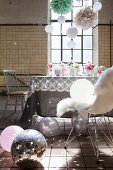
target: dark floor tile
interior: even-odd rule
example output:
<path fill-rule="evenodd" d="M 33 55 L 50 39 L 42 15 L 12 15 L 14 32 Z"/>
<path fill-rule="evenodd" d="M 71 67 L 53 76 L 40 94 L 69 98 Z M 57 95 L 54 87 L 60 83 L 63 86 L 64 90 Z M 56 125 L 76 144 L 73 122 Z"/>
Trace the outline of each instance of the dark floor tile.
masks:
<path fill-rule="evenodd" d="M 14 162 L 13 163 L 12 157 L 1 157 L 0 160 L 0 168 L 11 168 Z"/>
<path fill-rule="evenodd" d="M 101 157 L 101 159 L 103 163 L 104 167 L 109 168 L 110 167 L 111 169 L 111 166 L 113 170 L 113 157 Z"/>
<path fill-rule="evenodd" d="M 64 148 L 65 144 L 65 137 L 60 136 L 56 136 L 58 137 L 53 138 L 53 142 L 52 147 L 55 148 Z"/>
<path fill-rule="evenodd" d="M 68 170 L 86 170 L 86 168 L 68 168 Z"/>
<path fill-rule="evenodd" d="M 95 156 L 95 154 L 93 148 L 92 147 L 90 148 L 81 148 L 81 149 L 83 156 Z"/>
<path fill-rule="evenodd" d="M 100 168 L 87 168 L 87 170 L 106 170 L 106 168 L 102 167 L 98 167 Z"/>
<path fill-rule="evenodd" d="M 2 148 L 0 148 L 0 156 L 3 155 L 4 151 L 4 149 Z"/>
<path fill-rule="evenodd" d="M 11 153 L 6 151 L 4 151 L 2 156 L 5 157 L 12 157 Z"/>
<path fill-rule="evenodd" d="M 92 168 L 103 168 L 103 164 L 101 163 L 104 161 L 100 161 L 98 164 L 97 161 L 96 157 L 84 157 L 85 164 L 88 169 L 89 167 Z"/>
<path fill-rule="evenodd" d="M 76 168 L 85 167 L 85 166 L 84 162 L 83 157 L 67 157 L 67 160 L 68 168 Z"/>
<path fill-rule="evenodd" d="M 11 170 L 11 168 L 0 168 L 0 170 Z"/>

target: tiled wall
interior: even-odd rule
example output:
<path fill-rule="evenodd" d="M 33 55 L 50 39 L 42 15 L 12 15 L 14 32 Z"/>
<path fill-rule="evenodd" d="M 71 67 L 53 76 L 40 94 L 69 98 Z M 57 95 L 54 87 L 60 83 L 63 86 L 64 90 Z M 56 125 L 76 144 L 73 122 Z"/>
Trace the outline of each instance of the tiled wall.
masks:
<path fill-rule="evenodd" d="M 20 73 L 37 73 L 45 74 L 47 61 L 47 34 L 44 30 L 44 27 L 42 26 L 0 26 L 0 69 L 15 69 Z"/>
<path fill-rule="evenodd" d="M 44 30 L 45 26 L 27 25 L 16 25 L 11 26 L 0 26 L 0 70 L 5 69 L 12 69 L 17 70 L 18 73 L 25 74 L 46 74 L 47 56 L 48 52 L 47 43 L 47 34 Z"/>
<path fill-rule="evenodd" d="M 110 25 L 106 25 L 102 24 L 103 25 L 99 25 L 95 28 L 94 29 L 94 50 L 93 55 L 95 59 L 94 62 L 95 64 L 98 63 L 98 65 L 104 65 L 106 67 L 111 67 L 109 66 L 113 65 L 113 26 L 111 26 L 111 39 L 110 36 Z M 110 61 L 110 51 L 111 53 L 111 64 Z M 98 35 L 98 42 L 96 39 Z M 110 44 L 111 46 L 111 51 L 110 48 Z M 97 45 L 96 43 L 97 41 Z M 96 56 L 98 55 L 98 57 Z M 98 51 L 98 54 L 97 53 Z"/>

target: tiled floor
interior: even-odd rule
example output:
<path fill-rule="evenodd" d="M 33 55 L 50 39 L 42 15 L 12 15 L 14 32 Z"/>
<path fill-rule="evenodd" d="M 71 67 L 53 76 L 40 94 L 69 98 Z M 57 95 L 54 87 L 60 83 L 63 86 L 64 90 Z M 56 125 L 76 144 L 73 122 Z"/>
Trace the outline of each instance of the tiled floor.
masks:
<path fill-rule="evenodd" d="M 68 144 L 67 148 L 64 147 L 70 130 L 71 128 L 71 120 L 69 119 L 58 119 L 60 127 L 61 130 L 60 135 L 53 137 L 47 138 L 47 144 L 48 142 L 47 148 L 45 152 L 45 154 L 43 158 L 38 165 L 38 167 L 33 169 L 34 170 L 102 170 L 113 170 L 113 144 L 108 140 L 99 132 L 98 137 L 98 143 L 100 155 L 100 163 L 97 163 L 91 143 L 89 136 L 84 132 L 82 135 L 78 135 L 73 141 Z M 0 170 L 20 170 L 20 168 L 16 165 L 12 159 L 11 153 L 9 153 L 5 151 L 0 147 Z M 101 127 L 104 131 L 105 132 L 107 132 L 107 136 L 109 135 L 107 131 L 105 131 L 105 129 L 105 125 L 102 123 L 100 123 L 99 127 Z M 38 121 L 29 128 L 33 128 L 38 129 Z M 111 120 L 110 128 L 112 132 L 113 122 L 113 118 L 109 119 Z M 90 132 L 94 134 L 94 130 L 90 130 L 92 131 Z"/>

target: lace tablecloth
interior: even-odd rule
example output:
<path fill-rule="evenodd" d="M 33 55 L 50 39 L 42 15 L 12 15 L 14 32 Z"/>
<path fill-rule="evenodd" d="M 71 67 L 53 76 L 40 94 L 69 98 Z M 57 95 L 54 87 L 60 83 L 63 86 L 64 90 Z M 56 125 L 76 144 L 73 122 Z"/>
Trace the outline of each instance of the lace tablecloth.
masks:
<path fill-rule="evenodd" d="M 70 88 L 73 83 L 74 82 L 78 79 L 86 79 L 90 80 L 94 85 L 97 80 L 97 77 L 85 77 L 87 76 L 83 77 L 82 76 L 78 77 L 51 77 L 33 76 L 32 79 L 31 90 L 32 92 L 37 91 L 54 91 L 52 92 L 56 91 L 61 92 L 67 91 L 68 93 L 70 90 Z"/>

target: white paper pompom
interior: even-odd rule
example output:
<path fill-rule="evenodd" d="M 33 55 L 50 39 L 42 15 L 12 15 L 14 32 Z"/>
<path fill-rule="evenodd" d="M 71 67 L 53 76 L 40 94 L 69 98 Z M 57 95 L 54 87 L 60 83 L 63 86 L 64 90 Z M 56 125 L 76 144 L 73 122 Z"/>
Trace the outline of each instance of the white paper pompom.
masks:
<path fill-rule="evenodd" d="M 67 44 L 68 48 L 74 48 L 76 44 L 73 40 L 69 41 Z"/>
<path fill-rule="evenodd" d="M 100 10 L 101 10 L 102 6 L 101 2 L 98 2 L 98 1 L 94 3 L 93 6 L 93 10 L 96 12 Z"/>
<path fill-rule="evenodd" d="M 59 16 L 57 20 L 60 24 L 64 23 L 66 19 L 65 18 L 64 16 Z"/>
<path fill-rule="evenodd" d="M 53 26 L 49 25 L 46 25 L 45 27 L 45 31 L 48 33 L 52 33 L 53 31 Z"/>
<path fill-rule="evenodd" d="M 75 15 L 74 22 L 76 26 L 81 28 L 85 30 L 86 30 L 92 27 L 96 24 L 97 20 L 97 13 L 93 11 L 94 10 L 90 7 L 87 7 L 80 9 L 78 13 Z"/>
<path fill-rule="evenodd" d="M 70 38 L 72 39 L 76 37 L 78 33 L 78 29 L 77 28 L 72 26 L 73 27 L 69 27 L 66 32 L 66 35 Z"/>

